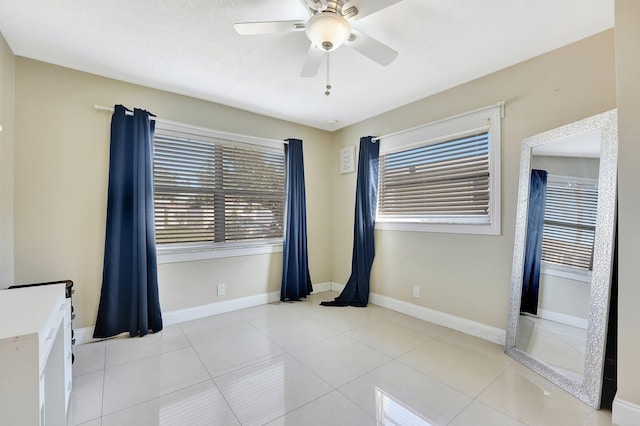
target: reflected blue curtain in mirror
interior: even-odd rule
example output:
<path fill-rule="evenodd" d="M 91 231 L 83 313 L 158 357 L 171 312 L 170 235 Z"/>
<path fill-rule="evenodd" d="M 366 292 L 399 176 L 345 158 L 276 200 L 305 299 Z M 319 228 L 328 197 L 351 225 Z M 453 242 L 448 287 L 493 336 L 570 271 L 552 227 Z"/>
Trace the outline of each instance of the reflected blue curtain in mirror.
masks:
<path fill-rule="evenodd" d="M 542 244 L 547 181 L 547 172 L 543 170 L 531 169 L 530 188 L 528 206 L 527 224 L 525 248 L 522 290 L 520 312 L 537 315 L 541 262 Z"/>
<path fill-rule="evenodd" d="M 313 290 L 308 267 L 308 258 L 305 185 L 304 167 L 302 141 L 298 139 L 287 139 L 288 143 L 285 147 L 286 171 L 286 187 L 287 201 L 283 255 L 283 271 L 280 301 L 298 301 L 310 294 Z"/>
<path fill-rule="evenodd" d="M 370 274 L 375 255 L 374 236 L 375 219 L 377 210 L 377 197 L 379 162 L 379 143 L 374 142 L 372 136 L 360 138 L 356 193 L 356 200 L 351 274 L 342 292 L 334 301 L 322 302 L 321 304 L 327 306 L 348 306 L 365 307 L 368 303 L 370 283 Z"/>
<path fill-rule="evenodd" d="M 97 318 L 93 338 L 104 338 L 127 332 L 132 336 L 145 336 L 149 331 L 158 332 L 163 327 L 158 294 L 154 217 L 153 178 L 153 138 L 155 122 L 150 119 L 151 113 L 135 108 L 133 114 L 121 105 L 116 105 L 112 117 L 107 212 L 102 288 Z"/>

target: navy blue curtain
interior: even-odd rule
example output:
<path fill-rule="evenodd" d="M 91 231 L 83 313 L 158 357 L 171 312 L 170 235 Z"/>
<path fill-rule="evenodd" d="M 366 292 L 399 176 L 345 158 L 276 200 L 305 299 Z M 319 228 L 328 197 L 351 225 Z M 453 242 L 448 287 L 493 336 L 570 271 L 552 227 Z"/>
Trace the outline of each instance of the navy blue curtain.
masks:
<path fill-rule="evenodd" d="M 298 301 L 310 294 L 313 290 L 308 267 L 308 259 L 305 186 L 304 167 L 302 141 L 298 139 L 288 139 L 288 145 L 285 146 L 286 172 L 287 179 L 286 184 L 287 202 L 283 259 L 283 272 L 280 301 Z"/>
<path fill-rule="evenodd" d="M 547 171 L 534 169 L 531 172 L 525 249 L 521 304 L 520 311 L 526 313 L 537 314 L 542 244 L 545 205 L 546 201 Z"/>
<path fill-rule="evenodd" d="M 102 288 L 94 335 L 95 338 L 104 338 L 127 332 L 132 336 L 145 336 L 149 331 L 158 332 L 163 328 L 158 294 L 154 218 L 153 179 L 153 137 L 155 125 L 150 113 L 136 108 L 133 114 L 121 105 L 116 105 L 112 117 L 107 212 Z"/>
<path fill-rule="evenodd" d="M 330 306 L 348 306 L 365 307 L 368 303 L 370 283 L 370 273 L 375 255 L 374 238 L 374 230 L 377 207 L 377 196 L 379 161 L 379 144 L 373 141 L 373 136 L 360 138 L 356 193 L 356 199 L 352 261 L 352 269 L 351 274 L 341 294 L 333 301 L 321 302 L 321 305 Z"/>

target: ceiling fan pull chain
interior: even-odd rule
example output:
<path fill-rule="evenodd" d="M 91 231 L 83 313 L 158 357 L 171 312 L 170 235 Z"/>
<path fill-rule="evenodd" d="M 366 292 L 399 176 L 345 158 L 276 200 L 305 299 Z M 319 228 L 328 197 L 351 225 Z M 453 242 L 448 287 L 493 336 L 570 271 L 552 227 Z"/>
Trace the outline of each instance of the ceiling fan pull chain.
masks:
<path fill-rule="evenodd" d="M 332 87 L 330 83 L 330 52 L 327 52 L 326 64 L 327 66 L 327 78 L 326 91 L 323 93 L 327 96 L 328 96 L 332 93 L 330 91 Z"/>

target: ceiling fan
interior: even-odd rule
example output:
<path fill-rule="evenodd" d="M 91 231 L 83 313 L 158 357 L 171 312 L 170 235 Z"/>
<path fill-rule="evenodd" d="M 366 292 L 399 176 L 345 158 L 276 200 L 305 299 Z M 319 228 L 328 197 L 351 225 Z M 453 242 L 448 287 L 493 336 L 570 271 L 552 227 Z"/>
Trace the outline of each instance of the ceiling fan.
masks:
<path fill-rule="evenodd" d="M 304 30 L 311 43 L 302 68 L 301 77 L 314 77 L 317 73 L 325 54 L 335 50 L 344 44 L 352 48 L 372 60 L 383 66 L 389 65 L 397 56 L 398 52 L 378 41 L 351 27 L 350 23 L 379 11 L 401 1 L 402 0 L 304 0 L 310 14 L 309 21 L 299 20 L 235 23 L 234 28 L 240 35 L 252 35 L 300 31 Z"/>

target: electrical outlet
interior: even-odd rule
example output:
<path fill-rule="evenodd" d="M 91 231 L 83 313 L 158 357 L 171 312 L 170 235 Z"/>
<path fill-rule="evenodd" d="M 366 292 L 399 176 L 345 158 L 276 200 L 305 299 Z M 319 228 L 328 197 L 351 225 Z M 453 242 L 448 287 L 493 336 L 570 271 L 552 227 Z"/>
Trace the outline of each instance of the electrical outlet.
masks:
<path fill-rule="evenodd" d="M 217 287 L 217 296 L 224 296 L 225 294 L 225 284 L 218 284 Z"/>
<path fill-rule="evenodd" d="M 420 298 L 421 294 L 421 290 L 420 286 L 416 285 L 414 285 L 413 288 L 413 297 L 416 298 Z"/>

